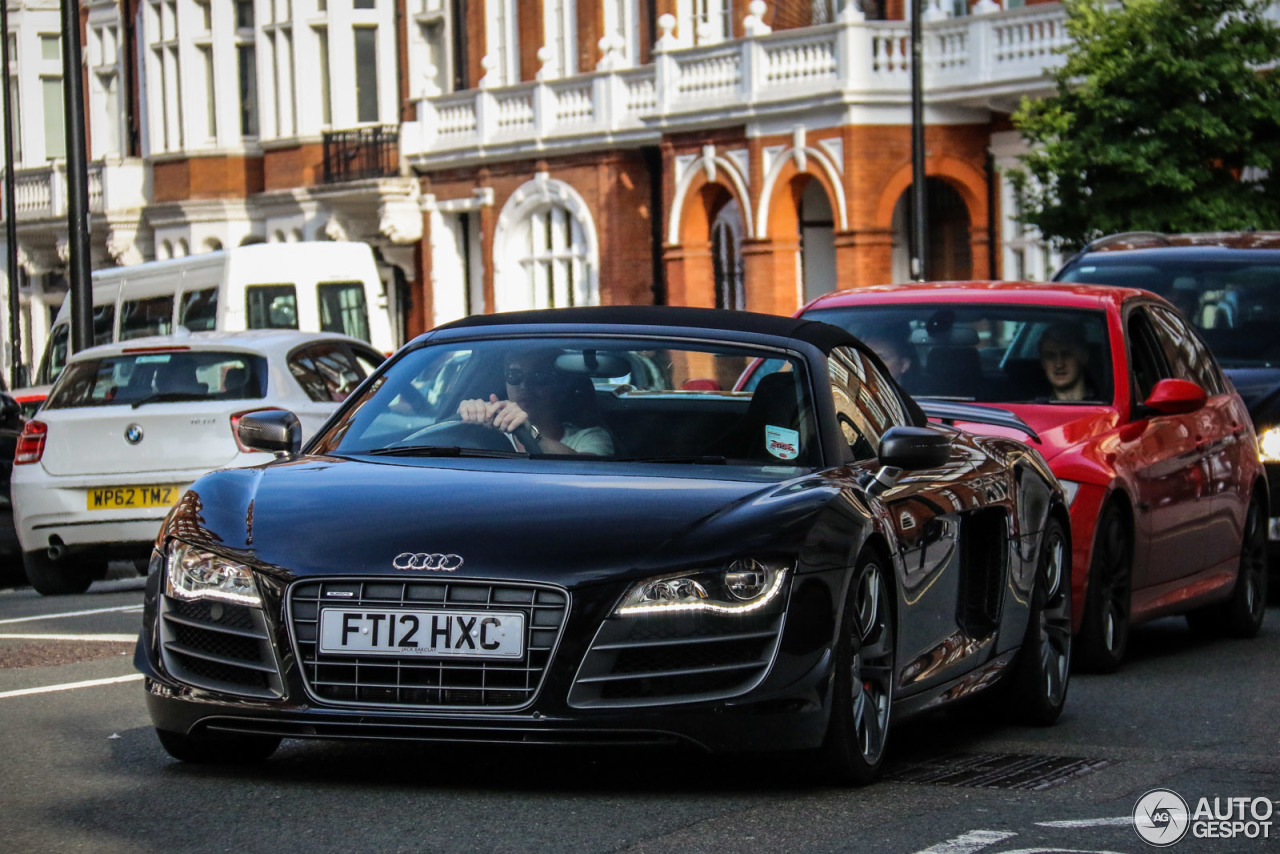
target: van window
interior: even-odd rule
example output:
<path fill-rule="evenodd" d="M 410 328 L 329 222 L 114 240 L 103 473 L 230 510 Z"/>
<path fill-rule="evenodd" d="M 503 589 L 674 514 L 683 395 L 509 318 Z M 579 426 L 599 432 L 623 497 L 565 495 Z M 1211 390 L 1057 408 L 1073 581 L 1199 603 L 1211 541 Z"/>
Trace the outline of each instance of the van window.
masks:
<path fill-rule="evenodd" d="M 246 287 L 247 329 L 298 329 L 298 318 L 296 288 L 291 284 L 284 285 L 255 285 Z"/>
<path fill-rule="evenodd" d="M 174 300 L 172 294 L 142 299 L 121 302 L 119 341 L 154 335 L 167 335 L 173 332 L 172 324 Z"/>
<path fill-rule="evenodd" d="M 318 285 L 318 293 L 321 331 L 342 333 L 366 341 L 370 341 L 369 323 L 364 291 L 364 283 L 358 282 L 327 283 Z"/>
<path fill-rule="evenodd" d="M 180 309 L 179 324 L 190 331 L 211 331 L 216 329 L 216 319 L 218 291 L 216 287 L 194 291 L 189 291 L 183 294 Z"/>
<path fill-rule="evenodd" d="M 52 328 L 40 369 L 35 380 L 36 385 L 48 385 L 53 383 L 59 376 L 66 364 L 70 342 L 69 324 L 60 324 Z"/>
<path fill-rule="evenodd" d="M 92 314 L 94 346 L 112 342 L 114 334 L 115 307 L 113 303 L 104 305 L 94 306 Z"/>

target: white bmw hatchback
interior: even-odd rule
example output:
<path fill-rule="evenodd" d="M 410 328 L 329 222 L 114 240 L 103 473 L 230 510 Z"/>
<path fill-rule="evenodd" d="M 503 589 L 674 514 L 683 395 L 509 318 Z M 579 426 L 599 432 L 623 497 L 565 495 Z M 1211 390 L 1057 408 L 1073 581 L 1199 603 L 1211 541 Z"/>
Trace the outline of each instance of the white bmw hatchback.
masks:
<path fill-rule="evenodd" d="M 73 356 L 37 415 L 27 423 L 18 441 L 12 480 L 14 515 L 27 578 L 35 589 L 45 595 L 81 592 L 106 573 L 109 559 L 146 559 L 165 514 L 192 481 L 209 470 L 266 463 L 272 455 L 246 449 L 236 437 L 236 425 L 245 413 L 266 409 L 289 409 L 300 418 L 303 436 L 310 436 L 384 358 L 363 341 L 336 334 L 274 330 L 242 332 L 215 332 L 137 339 L 87 349 Z"/>

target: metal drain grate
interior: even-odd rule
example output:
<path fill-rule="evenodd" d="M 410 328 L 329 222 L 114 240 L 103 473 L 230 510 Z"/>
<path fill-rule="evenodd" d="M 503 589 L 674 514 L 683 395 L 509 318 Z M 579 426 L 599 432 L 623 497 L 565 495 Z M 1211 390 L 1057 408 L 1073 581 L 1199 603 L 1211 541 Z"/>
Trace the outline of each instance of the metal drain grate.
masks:
<path fill-rule="evenodd" d="M 886 773 L 885 779 L 897 782 L 1010 790 L 1039 791 L 1054 787 L 1107 766 L 1110 761 L 1071 757 L 1007 754 L 953 754 L 913 764 Z"/>

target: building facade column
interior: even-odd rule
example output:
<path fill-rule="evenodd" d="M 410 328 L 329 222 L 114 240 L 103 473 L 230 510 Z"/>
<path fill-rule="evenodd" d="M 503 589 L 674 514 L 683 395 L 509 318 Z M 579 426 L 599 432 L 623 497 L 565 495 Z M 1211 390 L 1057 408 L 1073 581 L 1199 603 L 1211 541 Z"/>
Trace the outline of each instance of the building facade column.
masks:
<path fill-rule="evenodd" d="M 800 239 L 796 237 L 776 237 L 769 240 L 748 240 L 743 244 L 744 284 L 747 310 L 751 311 L 789 316 L 797 310 L 800 291 L 799 274 Z"/>

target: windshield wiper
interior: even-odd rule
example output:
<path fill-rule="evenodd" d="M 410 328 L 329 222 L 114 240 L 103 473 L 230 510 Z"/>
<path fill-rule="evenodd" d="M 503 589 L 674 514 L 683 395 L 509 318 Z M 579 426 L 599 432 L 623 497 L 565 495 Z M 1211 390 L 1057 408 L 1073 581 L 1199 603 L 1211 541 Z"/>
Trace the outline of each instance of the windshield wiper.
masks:
<path fill-rule="evenodd" d="M 527 452 L 498 450 L 455 446 L 412 445 L 407 446 L 379 448 L 360 451 L 351 451 L 345 452 L 352 455 L 363 454 L 381 456 L 444 457 L 462 457 L 507 458 L 517 457 L 526 458 L 530 456 Z"/>
<path fill-rule="evenodd" d="M 726 465 L 727 461 L 726 457 L 717 455 L 689 455 L 687 456 L 648 457 L 636 457 L 618 458 L 611 461 L 631 463 L 687 464 Z"/>

